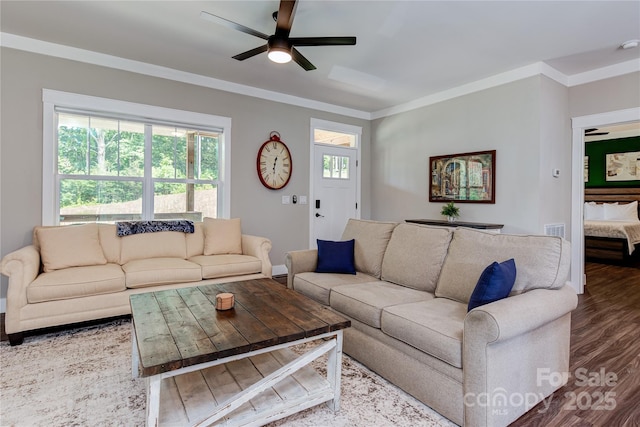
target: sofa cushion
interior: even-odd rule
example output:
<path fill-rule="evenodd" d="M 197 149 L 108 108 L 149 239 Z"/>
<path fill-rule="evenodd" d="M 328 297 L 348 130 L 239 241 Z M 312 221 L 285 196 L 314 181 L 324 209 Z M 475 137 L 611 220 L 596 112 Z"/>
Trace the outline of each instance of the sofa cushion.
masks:
<path fill-rule="evenodd" d="M 120 249 L 121 238 L 117 234 L 117 230 L 115 224 L 98 224 L 99 232 L 99 237 L 101 246 L 108 263 L 114 263 L 119 264 L 121 247 Z"/>
<path fill-rule="evenodd" d="M 56 300 L 70 299 L 87 296 L 126 291 L 125 275 L 119 264 L 111 264 L 77 267 L 73 267 L 40 274 L 27 288 L 27 299 L 29 303 L 35 303 Z"/>
<path fill-rule="evenodd" d="M 130 261 L 121 266 L 125 273 L 126 285 L 127 288 L 138 288 L 156 285 L 184 282 L 200 281 L 202 278 L 201 266 L 197 264 L 183 259 L 175 258 L 151 258 Z"/>
<path fill-rule="evenodd" d="M 502 262 L 513 257 L 518 268 L 516 280 L 510 295 L 515 295 L 533 289 L 557 289 L 564 286 L 569 272 L 570 254 L 570 245 L 565 240 L 555 236 L 495 234 L 470 229 L 458 228 L 454 232 L 442 269 L 435 292 L 437 297 L 444 297 L 467 304 L 478 280 L 483 270 L 494 261 Z"/>
<path fill-rule="evenodd" d="M 458 368 L 462 368 L 462 346 L 464 319 L 467 312 L 467 305 L 443 298 L 435 298 L 429 300 L 387 307 L 381 313 L 381 331 L 424 352 L 448 363 Z"/>
<path fill-rule="evenodd" d="M 70 267 L 101 265 L 108 264 L 100 244 L 98 225 L 93 223 L 89 224 L 38 228 L 36 232 L 39 241 L 40 253 L 45 272 L 49 272 Z"/>
<path fill-rule="evenodd" d="M 204 254 L 204 242 L 205 238 L 204 229 L 204 222 L 194 222 L 194 233 L 185 233 L 185 238 L 187 255 L 187 259 L 196 256 Z"/>
<path fill-rule="evenodd" d="M 293 289 L 325 305 L 329 305 L 330 290 L 335 287 L 349 284 L 370 282 L 377 280 L 373 277 L 357 271 L 356 275 L 347 274 L 325 273 L 306 272 L 296 274 L 293 280 Z"/>
<path fill-rule="evenodd" d="M 231 219 L 209 218 L 204 218 L 204 229 L 205 233 L 204 250 L 204 255 L 229 254 L 242 254 L 241 222 L 239 218 Z"/>
<path fill-rule="evenodd" d="M 317 239 L 317 247 L 318 247 L 316 272 L 321 273 L 331 273 L 356 274 L 354 259 L 354 239 L 346 241 L 329 241 Z"/>
<path fill-rule="evenodd" d="M 494 262 L 483 271 L 472 293 L 468 306 L 468 311 L 479 306 L 487 304 L 507 297 L 509 294 L 515 282 L 516 276 L 516 266 L 513 258 L 501 263 Z"/>
<path fill-rule="evenodd" d="M 261 273 L 262 269 L 262 262 L 256 257 L 245 255 L 228 254 L 224 255 L 201 255 L 189 258 L 190 261 L 201 266 L 202 274 L 202 279 L 209 279 L 248 274 Z"/>
<path fill-rule="evenodd" d="M 186 250 L 185 233 L 181 232 L 174 232 L 165 231 L 161 232 L 145 233 L 120 237 L 121 241 L 121 245 L 120 264 L 123 265 L 134 260 L 144 260 L 152 258 L 177 258 L 186 259 Z"/>
<path fill-rule="evenodd" d="M 434 293 L 444 259 L 453 233 L 450 229 L 441 227 L 431 227 L 414 224 L 399 224 L 393 231 L 385 253 L 382 265 L 382 280 L 400 284 L 409 287 Z"/>
<path fill-rule="evenodd" d="M 378 279 L 381 277 L 381 266 L 384 254 L 392 232 L 398 223 L 349 219 L 341 238 L 343 241 L 355 239 L 354 255 L 356 270 L 372 276 Z"/>
<path fill-rule="evenodd" d="M 331 290 L 330 297 L 330 306 L 334 309 L 346 315 L 375 328 L 380 328 L 380 316 L 383 308 L 390 306 L 411 302 L 428 300 L 433 298 L 433 294 L 386 282 L 377 281 L 375 282 L 354 284 L 335 287 Z"/>

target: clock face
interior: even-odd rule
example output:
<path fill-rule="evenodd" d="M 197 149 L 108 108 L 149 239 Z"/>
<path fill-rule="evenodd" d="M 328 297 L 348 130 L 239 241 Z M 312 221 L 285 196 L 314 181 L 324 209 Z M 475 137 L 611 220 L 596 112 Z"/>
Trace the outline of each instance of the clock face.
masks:
<path fill-rule="evenodd" d="M 272 139 L 264 143 L 258 151 L 257 162 L 257 170 L 259 178 L 263 185 L 270 189 L 280 189 L 286 186 L 291 176 L 292 166 L 291 155 L 286 145 L 281 141 Z"/>

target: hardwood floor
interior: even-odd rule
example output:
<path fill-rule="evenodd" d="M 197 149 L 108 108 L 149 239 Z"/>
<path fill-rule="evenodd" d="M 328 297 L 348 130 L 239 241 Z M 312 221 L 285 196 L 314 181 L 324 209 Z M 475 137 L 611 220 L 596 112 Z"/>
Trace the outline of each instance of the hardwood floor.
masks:
<path fill-rule="evenodd" d="M 547 411 L 542 403 L 514 422 L 512 426 L 530 426 L 631 427 L 640 426 L 640 269 L 592 263 L 586 263 L 587 284 L 584 294 L 579 296 L 578 308 L 572 313 L 572 325 L 570 367 L 571 375 L 568 384 L 554 393 Z M 599 376 L 602 381 L 609 380 L 609 385 L 596 385 L 582 384 L 590 374 Z M 286 277 L 277 277 L 280 283 L 286 283 Z M 584 375 L 577 369 L 584 368 Z M 609 411 L 608 408 L 614 404 L 615 408 Z M 575 377 L 576 372 L 580 373 L 580 378 Z"/>
<path fill-rule="evenodd" d="M 640 269 L 592 263 L 585 263 L 587 282 L 584 295 L 580 295 L 577 309 L 572 314 L 570 376 L 567 384 L 553 394 L 549 408 L 545 411 L 544 401 L 519 419 L 511 426 L 601 426 L 624 427 L 640 426 Z"/>

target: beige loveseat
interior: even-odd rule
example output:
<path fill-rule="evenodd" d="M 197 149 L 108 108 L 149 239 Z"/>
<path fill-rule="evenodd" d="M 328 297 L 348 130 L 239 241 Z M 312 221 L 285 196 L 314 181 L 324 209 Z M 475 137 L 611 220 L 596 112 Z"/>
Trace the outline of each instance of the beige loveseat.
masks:
<path fill-rule="evenodd" d="M 455 230 L 411 224 L 352 220 L 347 223 L 342 240 L 355 239 L 355 274 L 316 273 L 317 250 L 294 251 L 287 254 L 288 286 L 328 306 L 351 319 L 352 327 L 344 331 L 344 352 L 348 354 L 456 423 L 474 427 L 507 425 L 560 387 L 555 374 L 569 372 L 570 314 L 577 304 L 577 296 L 571 287 L 565 284 L 569 269 L 570 250 L 567 242 L 559 237 L 494 234 L 462 228 Z M 501 262 L 514 258 L 517 270 L 515 283 L 509 297 L 467 311 L 467 304 L 482 272 L 493 261 Z"/>
<path fill-rule="evenodd" d="M 21 344 L 24 331 L 130 314 L 129 296 L 137 293 L 215 283 L 271 277 L 272 267 L 269 257 L 271 242 L 266 238 L 241 234 L 240 219 L 229 220 L 205 218 L 204 222 L 194 223 L 194 233 L 167 231 L 138 234 L 118 237 L 115 224 L 88 224 L 76 226 L 36 227 L 33 234 L 33 244 L 8 254 L 2 260 L 2 274 L 9 277 L 5 327 L 12 345 Z"/>

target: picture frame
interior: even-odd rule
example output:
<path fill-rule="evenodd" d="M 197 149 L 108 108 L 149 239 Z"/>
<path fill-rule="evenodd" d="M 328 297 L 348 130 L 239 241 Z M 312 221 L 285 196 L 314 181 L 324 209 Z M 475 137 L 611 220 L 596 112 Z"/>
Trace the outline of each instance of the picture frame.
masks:
<path fill-rule="evenodd" d="M 605 177 L 605 181 L 633 181 L 640 180 L 640 151 L 638 152 L 633 152 L 611 153 L 605 155 L 605 166 L 606 170 Z"/>
<path fill-rule="evenodd" d="M 496 150 L 490 150 L 448 155 L 435 156 L 429 157 L 429 202 L 444 202 L 479 203 L 495 204 L 495 180 Z"/>
<path fill-rule="evenodd" d="M 584 155 L 584 183 L 589 182 L 589 156 Z"/>

